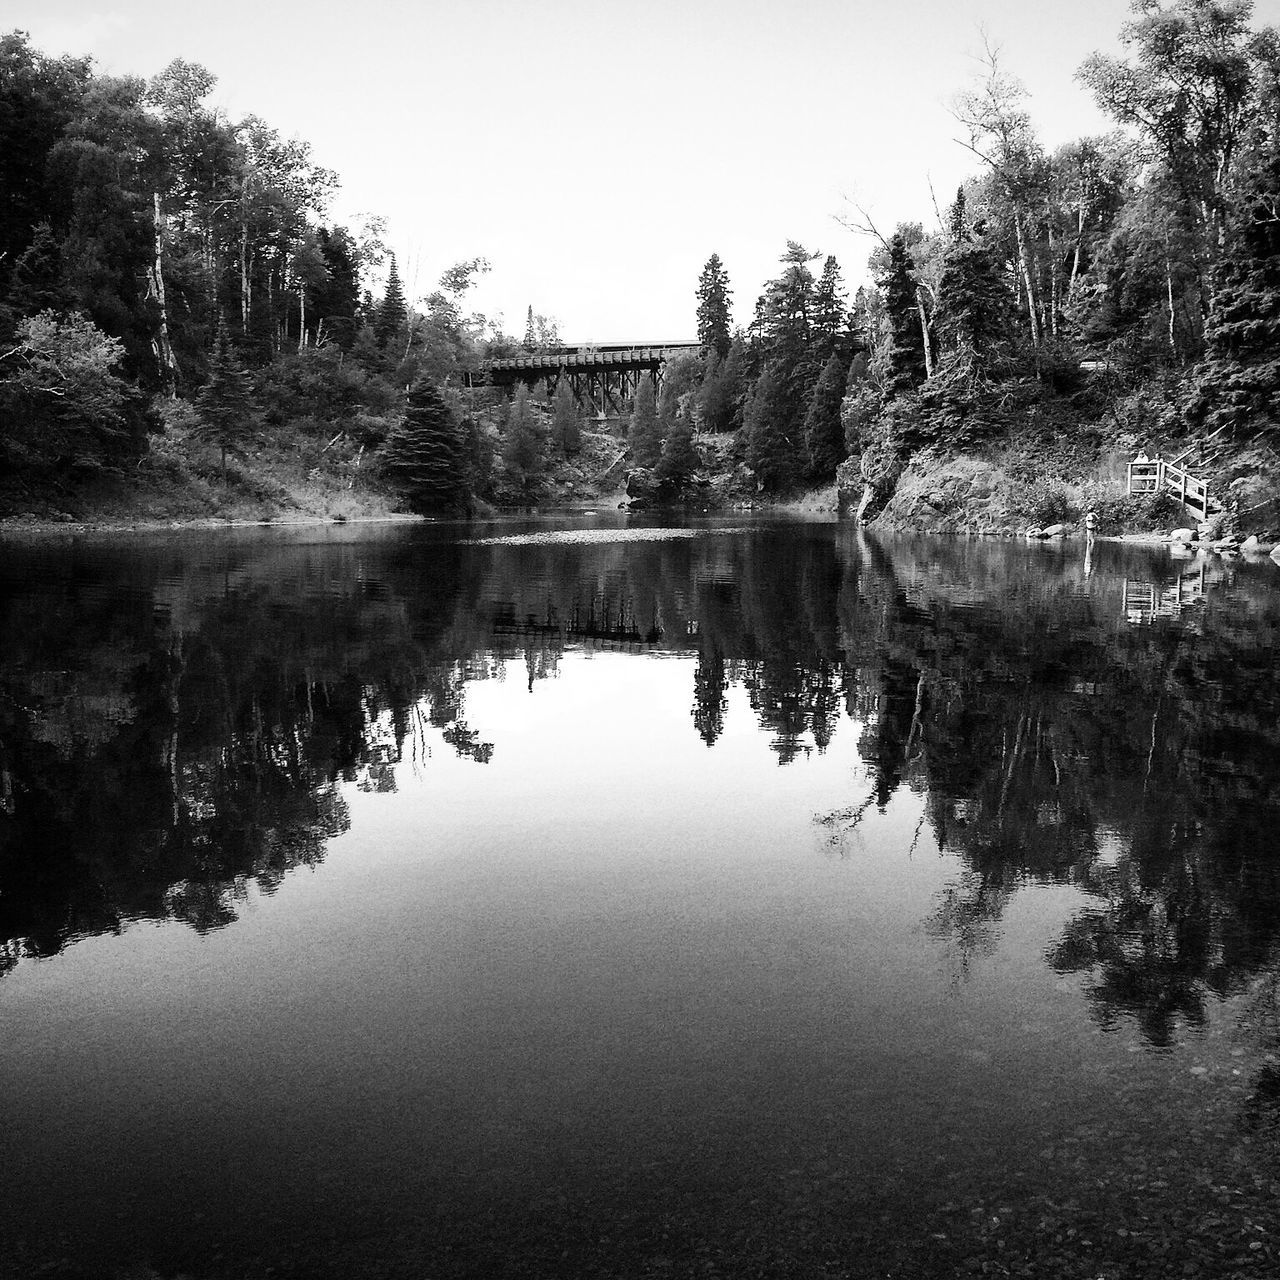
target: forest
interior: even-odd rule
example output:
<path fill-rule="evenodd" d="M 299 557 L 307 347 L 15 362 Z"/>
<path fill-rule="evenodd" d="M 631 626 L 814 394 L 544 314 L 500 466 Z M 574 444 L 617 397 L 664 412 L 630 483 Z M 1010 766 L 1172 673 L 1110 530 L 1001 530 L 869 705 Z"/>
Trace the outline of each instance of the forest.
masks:
<path fill-rule="evenodd" d="M 0 455 L 0 513 L 59 519 L 148 496 L 141 509 L 158 516 L 380 513 L 395 506 L 425 512 L 549 504 L 624 456 L 635 501 L 773 500 L 824 486 L 866 483 L 883 508 L 904 471 L 968 452 L 998 457 L 1006 485 L 1003 518 L 1072 519 L 1086 504 L 1116 527 L 1174 516 L 1159 504 L 1125 497 L 1106 459 L 1140 448 L 1190 449 L 1223 498 L 1224 519 L 1280 524 L 1274 442 L 1280 407 L 1280 33 L 1255 24 L 1251 0 L 1135 0 L 1117 58 L 1096 53 L 1077 72 L 1079 83 L 1115 121 L 1115 131 L 1047 150 L 1038 138 L 1025 90 L 991 44 L 980 72 L 951 104 L 974 174 L 917 221 L 881 228 L 857 205 L 841 221 L 868 239 L 870 282 L 849 293 L 837 260 L 790 241 L 744 324 L 734 325 L 730 270 L 714 252 L 690 292 L 701 353 L 669 360 L 659 386 L 642 382 L 627 420 L 602 431 L 561 385 L 517 386 L 511 395 L 483 384 L 487 359 L 556 347 L 556 324 L 530 307 L 520 339 L 468 306 L 484 258 L 457 262 L 424 297 L 409 298 L 383 222 L 341 226 L 328 213 L 339 179 L 258 116 L 232 120 L 215 105 L 216 75 L 180 59 L 149 79 L 98 74 L 89 58 L 46 56 L 19 31 L 0 38 Z"/>

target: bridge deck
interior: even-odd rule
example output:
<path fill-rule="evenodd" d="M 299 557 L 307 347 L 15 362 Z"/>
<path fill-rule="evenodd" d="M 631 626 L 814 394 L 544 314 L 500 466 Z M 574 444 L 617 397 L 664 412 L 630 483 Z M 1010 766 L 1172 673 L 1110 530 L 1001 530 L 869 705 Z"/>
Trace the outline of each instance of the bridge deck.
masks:
<path fill-rule="evenodd" d="M 558 371 L 562 369 L 597 369 L 611 371 L 653 369 L 672 356 L 701 349 L 697 341 L 680 341 L 657 344 L 622 344 L 563 346 L 542 352 L 525 353 L 485 361 L 482 367 L 490 373 L 521 372 L 535 370 Z"/>

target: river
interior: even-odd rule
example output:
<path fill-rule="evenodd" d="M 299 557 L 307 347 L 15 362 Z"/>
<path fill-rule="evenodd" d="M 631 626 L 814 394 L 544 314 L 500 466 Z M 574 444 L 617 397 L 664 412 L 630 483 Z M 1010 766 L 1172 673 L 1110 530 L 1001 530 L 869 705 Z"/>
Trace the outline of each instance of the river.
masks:
<path fill-rule="evenodd" d="M 612 514 L 478 523 L 217 531 L 0 543 L 0 1275 L 318 1276 L 840 1276 L 1276 1274 L 1280 1251 L 1280 567 L 1176 558 L 1164 547 L 872 538 L 843 523 L 721 518 L 670 529 Z"/>

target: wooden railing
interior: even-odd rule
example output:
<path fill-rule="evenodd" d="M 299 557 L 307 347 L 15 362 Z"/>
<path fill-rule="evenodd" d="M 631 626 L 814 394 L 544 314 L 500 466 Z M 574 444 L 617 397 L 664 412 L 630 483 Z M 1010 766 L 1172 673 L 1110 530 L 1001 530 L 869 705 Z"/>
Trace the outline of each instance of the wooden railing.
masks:
<path fill-rule="evenodd" d="M 1174 495 L 1199 522 L 1207 520 L 1209 512 L 1209 500 L 1207 484 L 1191 475 L 1174 463 L 1157 458 L 1153 460 L 1139 459 L 1128 464 L 1128 493 L 1133 494 L 1153 494 L 1166 491 Z"/>

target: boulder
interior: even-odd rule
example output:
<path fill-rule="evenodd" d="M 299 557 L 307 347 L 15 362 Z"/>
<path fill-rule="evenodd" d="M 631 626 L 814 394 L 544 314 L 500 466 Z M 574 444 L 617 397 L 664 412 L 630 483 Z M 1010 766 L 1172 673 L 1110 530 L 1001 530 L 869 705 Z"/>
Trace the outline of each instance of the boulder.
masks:
<path fill-rule="evenodd" d="M 1041 539 L 1044 535 L 1043 530 L 1037 526 L 1033 526 L 1026 529 L 1024 536 L 1028 539 Z"/>
<path fill-rule="evenodd" d="M 1195 539 L 1196 535 L 1195 531 L 1189 528 L 1179 528 L 1173 530 L 1169 536 L 1172 542 L 1189 542 Z"/>
<path fill-rule="evenodd" d="M 653 471 L 647 468 L 634 468 L 626 474 L 626 492 L 633 506 L 639 503 L 652 501 L 657 492 L 657 481 Z"/>
<path fill-rule="evenodd" d="M 1260 551 L 1262 545 L 1257 535 L 1249 535 L 1240 545 L 1241 551 L 1248 553 Z"/>
<path fill-rule="evenodd" d="M 1042 536 L 1046 538 L 1055 538 L 1064 536 L 1066 532 L 1066 525 L 1061 523 L 1056 523 L 1046 527 L 1042 531 Z"/>
<path fill-rule="evenodd" d="M 1278 544 L 1271 550 L 1270 554 L 1271 558 L 1280 562 L 1280 544 Z"/>

